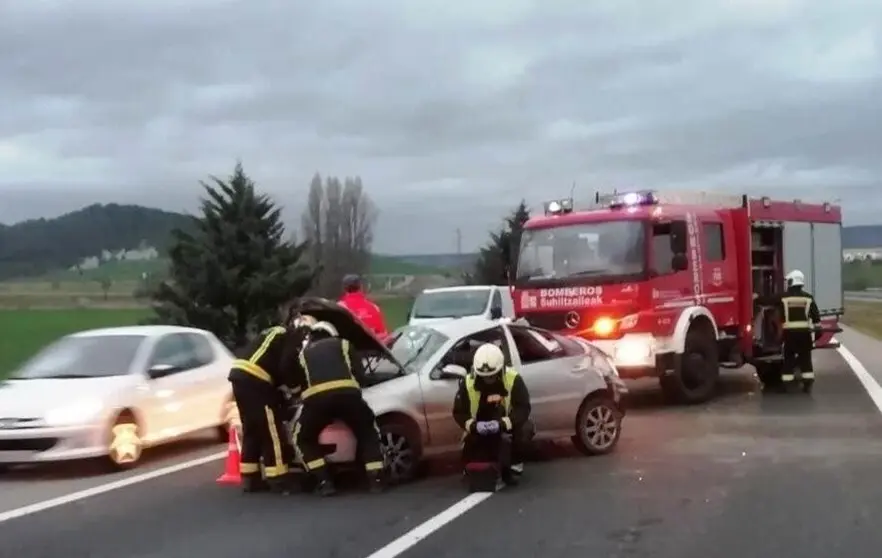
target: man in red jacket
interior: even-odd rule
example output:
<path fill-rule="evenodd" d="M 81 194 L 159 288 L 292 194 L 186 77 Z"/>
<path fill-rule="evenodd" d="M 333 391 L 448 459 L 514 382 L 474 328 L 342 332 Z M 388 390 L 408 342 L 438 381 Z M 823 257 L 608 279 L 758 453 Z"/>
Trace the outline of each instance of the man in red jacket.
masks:
<path fill-rule="evenodd" d="M 363 291 L 361 278 L 356 275 L 346 275 L 343 280 L 344 293 L 338 302 L 350 311 L 381 340 L 385 340 L 389 335 L 381 309 L 366 297 Z"/>

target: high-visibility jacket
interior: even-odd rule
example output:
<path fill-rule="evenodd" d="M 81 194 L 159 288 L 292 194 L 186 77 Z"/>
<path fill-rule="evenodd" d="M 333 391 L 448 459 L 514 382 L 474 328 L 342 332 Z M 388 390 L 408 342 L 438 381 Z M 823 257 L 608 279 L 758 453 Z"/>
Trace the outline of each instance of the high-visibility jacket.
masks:
<path fill-rule="evenodd" d="M 531 410 L 530 397 L 525 383 L 517 371 L 512 368 L 507 368 L 502 374 L 502 384 L 505 394 L 501 396 L 500 404 L 503 416 L 499 419 L 502 423 L 505 430 L 510 431 L 528 421 Z M 455 400 L 453 413 L 456 422 L 468 433 L 477 418 L 481 405 L 481 397 L 493 397 L 482 392 L 474 374 L 469 374 L 461 383 Z"/>
<path fill-rule="evenodd" d="M 296 391 L 300 382 L 296 368 L 296 361 L 297 347 L 289 346 L 294 342 L 285 327 L 277 326 L 264 331 L 259 338 L 244 348 L 240 353 L 243 357 L 234 359 L 229 377 L 230 381 L 242 378 L 251 378 L 266 382 L 278 387 L 285 386 Z"/>
<path fill-rule="evenodd" d="M 307 346 L 300 354 L 300 366 L 304 374 L 304 383 L 301 398 L 306 399 L 320 393 L 324 393 L 333 390 L 361 390 L 360 380 L 363 380 L 364 372 L 363 364 L 349 341 L 335 337 L 318 340 Z"/>
<path fill-rule="evenodd" d="M 816 304 L 812 296 L 799 287 L 794 287 L 789 289 L 783 294 L 779 300 L 779 310 L 781 314 L 781 326 L 784 331 L 808 331 L 812 330 L 814 326 L 820 323 L 820 314 Z"/>

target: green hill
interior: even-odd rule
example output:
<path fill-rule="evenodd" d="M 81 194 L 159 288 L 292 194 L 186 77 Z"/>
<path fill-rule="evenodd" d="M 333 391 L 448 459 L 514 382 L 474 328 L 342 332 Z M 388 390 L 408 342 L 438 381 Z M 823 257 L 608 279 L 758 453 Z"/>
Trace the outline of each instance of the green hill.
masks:
<path fill-rule="evenodd" d="M 11 225 L 0 224 L 0 280 L 90 281 L 108 278 L 114 281 L 138 280 L 146 273 L 151 275 L 164 272 L 166 263 L 160 256 L 166 247 L 171 229 L 188 227 L 191 219 L 187 215 L 134 205 L 95 204 L 53 219 L 35 219 Z M 370 275 L 431 275 L 448 273 L 444 268 L 393 256 L 375 255 L 371 261 Z M 72 271 L 72 268 L 91 258 L 95 258 L 105 251 L 113 253 L 147 247 L 157 248 L 160 258 L 150 260 L 140 259 L 103 261 L 97 268 L 85 264 L 85 269 Z"/>

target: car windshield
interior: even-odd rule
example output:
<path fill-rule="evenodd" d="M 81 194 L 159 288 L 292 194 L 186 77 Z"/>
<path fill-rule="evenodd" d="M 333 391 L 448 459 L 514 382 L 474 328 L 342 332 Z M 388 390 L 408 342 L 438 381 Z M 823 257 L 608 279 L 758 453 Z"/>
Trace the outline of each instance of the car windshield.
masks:
<path fill-rule="evenodd" d="M 419 295 L 415 301 L 411 315 L 414 318 L 455 318 L 481 315 L 487 307 L 491 293 L 491 289 L 464 289 L 458 290 L 424 292 Z"/>
<path fill-rule="evenodd" d="M 390 348 L 397 361 L 401 363 L 410 371 L 419 371 L 431 357 L 450 339 L 445 335 L 432 328 L 420 326 L 404 326 L 393 333 L 393 343 Z"/>
<path fill-rule="evenodd" d="M 145 337 L 141 335 L 103 335 L 101 336 L 70 336 L 62 338 L 42 350 L 12 375 L 12 379 L 26 380 L 35 379 L 90 378 L 128 375 L 133 360 Z"/>
<path fill-rule="evenodd" d="M 610 277 L 631 275 L 641 273 L 645 267 L 644 249 L 645 238 L 643 222 L 634 220 L 613 221 L 574 224 L 540 229 L 527 229 L 523 231 L 518 261 L 517 280 L 536 280 L 581 277 Z"/>

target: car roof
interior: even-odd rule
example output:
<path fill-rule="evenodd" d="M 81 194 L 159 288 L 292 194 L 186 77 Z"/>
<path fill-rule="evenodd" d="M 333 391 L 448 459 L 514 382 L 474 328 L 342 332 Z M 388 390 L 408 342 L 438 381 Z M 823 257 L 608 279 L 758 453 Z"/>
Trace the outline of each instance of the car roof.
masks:
<path fill-rule="evenodd" d="M 491 285 L 468 285 L 466 286 L 442 287 L 425 289 L 422 293 L 436 293 L 447 292 L 470 291 L 482 291 L 491 290 L 495 287 Z"/>
<path fill-rule="evenodd" d="M 142 326 L 129 326 L 106 328 L 101 328 L 81 331 L 70 335 L 76 337 L 99 337 L 125 335 L 135 335 L 140 336 L 153 337 L 171 333 L 197 333 L 204 334 L 209 332 L 199 329 L 179 326 L 163 325 L 146 325 Z"/>

